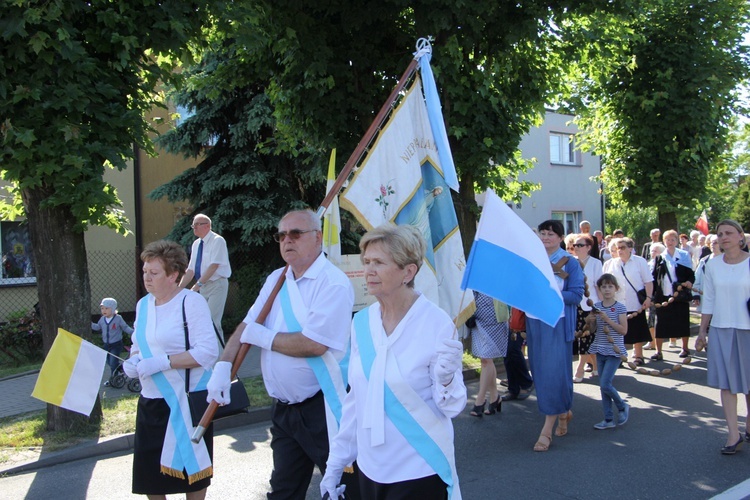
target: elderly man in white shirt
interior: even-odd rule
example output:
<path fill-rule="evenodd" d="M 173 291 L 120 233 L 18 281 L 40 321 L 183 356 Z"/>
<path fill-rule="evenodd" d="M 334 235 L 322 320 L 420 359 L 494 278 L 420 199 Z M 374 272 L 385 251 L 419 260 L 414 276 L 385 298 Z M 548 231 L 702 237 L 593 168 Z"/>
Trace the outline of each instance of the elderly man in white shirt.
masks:
<path fill-rule="evenodd" d="M 208 303 L 214 325 L 223 342 L 223 330 L 221 324 L 228 291 L 228 279 L 231 275 L 231 269 L 226 242 L 220 235 L 212 231 L 212 220 L 204 214 L 199 214 L 194 217 L 192 225 L 193 231 L 197 238 L 192 245 L 190 259 L 187 271 L 180 282 L 180 287 L 185 288 L 195 278 L 196 282 L 191 289 L 201 294 Z"/>
<path fill-rule="evenodd" d="M 274 398 L 271 430 L 274 467 L 270 480 L 271 488 L 268 498 L 304 498 L 315 466 L 324 474 L 329 451 L 329 440 L 339 428 L 335 418 L 345 395 L 344 371 L 339 365 L 348 350 L 354 297 L 354 290 L 347 276 L 327 260 L 322 251 L 322 232 L 319 218 L 310 210 L 288 212 L 281 220 L 274 239 L 279 242 L 281 254 L 288 266 L 270 274 L 248 314 L 229 340 L 208 384 L 208 399 L 223 404 L 229 403 L 231 361 L 235 358 L 241 342 L 261 347 L 261 366 L 264 382 L 269 395 Z M 255 322 L 284 271 L 285 282 L 272 304 L 269 314 L 261 324 Z M 350 491 L 356 490 L 356 480 L 353 474 L 343 474 Z"/>

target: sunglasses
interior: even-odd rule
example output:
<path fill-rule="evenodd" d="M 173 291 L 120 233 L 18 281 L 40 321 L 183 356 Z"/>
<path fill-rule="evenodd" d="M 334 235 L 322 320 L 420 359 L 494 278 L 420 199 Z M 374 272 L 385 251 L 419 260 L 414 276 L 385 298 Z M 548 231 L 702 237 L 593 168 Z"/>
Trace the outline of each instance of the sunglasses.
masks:
<path fill-rule="evenodd" d="M 577 248 L 582 248 L 588 246 L 587 244 L 583 243 L 577 243 L 573 245 L 573 246 Z"/>
<path fill-rule="evenodd" d="M 307 230 L 291 229 L 293 230 L 280 232 L 274 234 L 273 237 L 274 240 L 279 243 L 284 241 L 287 236 L 292 240 L 298 240 L 303 234 L 311 232 L 318 231 L 315 229 Z"/>

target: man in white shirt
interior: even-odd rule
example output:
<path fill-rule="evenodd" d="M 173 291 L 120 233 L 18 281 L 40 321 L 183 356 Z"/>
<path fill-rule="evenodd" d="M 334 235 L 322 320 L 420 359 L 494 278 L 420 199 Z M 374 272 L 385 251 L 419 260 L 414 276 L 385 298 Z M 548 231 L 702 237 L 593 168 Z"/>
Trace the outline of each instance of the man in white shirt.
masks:
<path fill-rule="evenodd" d="M 191 289 L 199 293 L 207 300 L 211 314 L 212 320 L 219 334 L 223 338 L 221 323 L 228 292 L 228 279 L 231 275 L 231 267 L 229 261 L 226 241 L 218 234 L 212 231 L 212 223 L 210 218 L 203 214 L 199 214 L 194 217 L 192 225 L 193 231 L 197 238 L 193 243 L 188 268 L 179 285 L 184 288 L 195 278 L 196 282 Z"/>
<path fill-rule="evenodd" d="M 289 267 L 272 272 L 245 318 L 229 340 L 208 384 L 209 398 L 221 404 L 228 403 L 231 365 L 242 341 L 261 348 L 261 367 L 266 389 L 274 399 L 271 430 L 274 467 L 270 481 L 271 487 L 268 498 L 305 498 L 315 464 L 324 473 L 329 450 L 328 427 L 325 403 L 329 398 L 329 393 L 324 393 L 312 361 L 336 359 L 334 364 L 344 359 L 349 343 L 354 292 L 348 277 L 326 259 L 322 251 L 322 232 L 319 218 L 310 210 L 290 212 L 281 219 L 275 239 L 279 242 L 281 255 Z M 262 325 L 255 322 L 283 272 L 286 280 Z M 347 494 L 356 489 L 354 474 L 344 474 L 344 483 L 348 485 Z"/>

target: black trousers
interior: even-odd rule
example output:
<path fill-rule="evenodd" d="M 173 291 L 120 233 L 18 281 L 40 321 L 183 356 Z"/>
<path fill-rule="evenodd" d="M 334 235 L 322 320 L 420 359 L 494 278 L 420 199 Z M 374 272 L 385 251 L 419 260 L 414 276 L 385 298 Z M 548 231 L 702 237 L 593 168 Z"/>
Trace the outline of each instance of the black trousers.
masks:
<path fill-rule="evenodd" d="M 513 333 L 509 334 L 507 353 L 504 362 L 508 383 L 508 390 L 512 395 L 518 395 L 522 389 L 526 390 L 532 387 L 533 381 L 529 371 L 528 366 L 522 351 L 523 339 L 520 334 L 515 334 L 515 340 L 513 340 Z"/>
<path fill-rule="evenodd" d="M 359 480 L 362 498 L 368 500 L 402 500 L 425 499 L 436 500 L 447 499 L 447 485 L 440 478 L 437 474 L 421 478 L 393 483 L 385 484 L 376 482 L 367 477 L 364 473 L 359 472 Z"/>
<path fill-rule="evenodd" d="M 316 395 L 300 403 L 294 404 L 286 404 L 279 401 L 274 402 L 272 410 L 271 443 L 274 467 L 270 481 L 272 491 L 266 495 L 268 499 L 304 500 L 315 465 L 324 475 L 329 451 L 328 435 L 325 416 L 325 403 L 321 390 Z M 355 474 L 343 473 L 342 484 L 346 484 L 346 498 L 359 499 L 358 484 L 355 462 Z"/>

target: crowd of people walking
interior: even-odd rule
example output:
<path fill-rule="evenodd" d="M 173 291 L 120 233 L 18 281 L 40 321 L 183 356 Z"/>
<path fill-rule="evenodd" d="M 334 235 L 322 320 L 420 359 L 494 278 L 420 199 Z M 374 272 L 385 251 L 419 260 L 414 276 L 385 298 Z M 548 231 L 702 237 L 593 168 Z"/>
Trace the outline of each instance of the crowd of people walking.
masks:
<path fill-rule="evenodd" d="M 322 248 L 320 221 L 314 212 L 299 209 L 281 217 L 275 239 L 287 267 L 270 273 L 256 300 L 222 352 L 215 339 L 222 308 L 213 307 L 206 283 L 221 285 L 230 271 L 223 251 L 201 250 L 201 240 L 210 235 L 210 219 L 202 215 L 193 220 L 197 239 L 190 260 L 179 245 L 162 241 L 150 244 L 141 255 L 147 295 L 138 303 L 132 351 L 123 368 L 130 377 L 140 378 L 143 388 L 138 405 L 132 491 L 156 498 L 181 491 L 191 499 L 204 499 L 212 477 L 212 427 L 197 444 L 189 439 L 191 415 L 189 392 L 206 389 L 209 401 L 230 404 L 232 363 L 242 343 L 261 348 L 261 369 L 267 392 L 274 398 L 271 427 L 274 466 L 267 498 L 304 498 L 315 466 L 324 474 L 319 491 L 324 498 L 461 498 L 455 460 L 452 419 L 466 408 L 467 398 L 462 373 L 463 345 L 449 316 L 415 289 L 415 278 L 425 258 L 426 244 L 420 232 L 410 226 L 381 225 L 365 234 L 359 243 L 367 290 L 377 301 L 350 318 L 355 294 L 348 278 L 327 260 Z M 553 326 L 517 311 L 485 294 L 474 292 L 476 311 L 466 325 L 471 337 L 471 352 L 481 360 L 479 390 L 468 414 L 478 419 L 500 414 L 503 401 L 524 400 L 535 390 L 538 411 L 544 418 L 532 450 L 547 453 L 556 439 L 566 436 L 573 417 L 574 384 L 583 382 L 586 374 L 599 383 L 603 416 L 577 414 L 576 421 L 589 419 L 594 429 L 604 431 L 629 422 L 631 407 L 615 388 L 617 370 L 626 364 L 636 368 L 663 361 L 664 341 L 680 339 L 682 359 L 691 357 L 691 303 L 702 314 L 694 350 L 708 349 L 708 385 L 719 389 L 728 435 L 720 452 L 733 455 L 750 436 L 750 415 L 742 432 L 737 413 L 739 395 L 750 405 L 750 261 L 747 251 L 747 236 L 734 220 L 720 221 L 714 235 L 682 235 L 674 230 L 651 230 L 650 240 L 637 253 L 634 240 L 619 230 L 605 236 L 583 220 L 579 233 L 565 235 L 562 222 L 548 219 L 536 227 L 565 307 Z M 498 389 L 496 358 L 503 358 L 507 379 L 504 394 Z M 213 235 L 218 249 L 226 248 L 219 236 Z"/>

